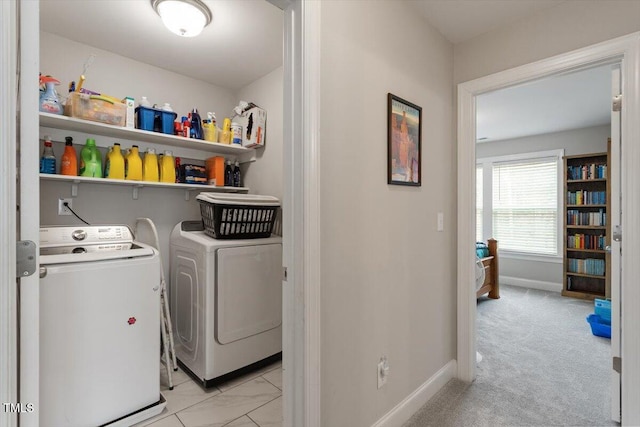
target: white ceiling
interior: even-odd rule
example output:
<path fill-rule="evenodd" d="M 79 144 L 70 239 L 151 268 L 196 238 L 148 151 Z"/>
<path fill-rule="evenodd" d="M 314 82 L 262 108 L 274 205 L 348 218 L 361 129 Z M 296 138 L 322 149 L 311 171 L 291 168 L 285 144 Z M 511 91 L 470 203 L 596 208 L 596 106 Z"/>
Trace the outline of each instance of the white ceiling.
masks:
<path fill-rule="evenodd" d="M 465 41 L 489 31 L 515 22 L 520 19 L 548 8 L 557 6 L 566 0 L 407 0 L 420 14 L 446 38 L 451 42 L 455 44 Z"/>
<path fill-rule="evenodd" d="M 561 131 L 608 124 L 610 123 L 611 99 L 611 66 L 601 66 L 599 67 L 553 77 L 481 95 L 476 98 L 477 122 L 476 132 L 479 143 Z"/>
<path fill-rule="evenodd" d="M 213 12 L 213 22 L 196 38 L 181 38 L 167 31 L 148 0 L 40 0 L 40 25 L 42 30 L 216 85 L 234 90 L 241 88 L 281 66 L 283 49 L 283 12 L 266 0 L 203 0 Z M 478 136 L 496 140 L 601 124 L 608 120 L 609 82 L 607 73 L 594 71 L 583 74 L 569 75 L 556 79 L 550 79 L 482 96 L 478 101 Z M 559 4 L 565 0 L 405 0 L 452 43 L 459 43 Z"/>

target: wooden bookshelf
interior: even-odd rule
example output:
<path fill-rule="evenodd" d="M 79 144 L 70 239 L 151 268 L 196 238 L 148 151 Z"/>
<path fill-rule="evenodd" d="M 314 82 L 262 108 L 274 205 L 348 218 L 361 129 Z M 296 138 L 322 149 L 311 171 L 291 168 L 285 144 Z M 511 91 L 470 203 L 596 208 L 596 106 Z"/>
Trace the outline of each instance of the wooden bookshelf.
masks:
<path fill-rule="evenodd" d="M 569 297 L 589 299 L 610 297 L 610 258 L 605 249 L 610 243 L 610 191 L 609 148 L 607 152 L 568 156 L 564 156 L 564 239 L 563 286 L 562 295 Z"/>

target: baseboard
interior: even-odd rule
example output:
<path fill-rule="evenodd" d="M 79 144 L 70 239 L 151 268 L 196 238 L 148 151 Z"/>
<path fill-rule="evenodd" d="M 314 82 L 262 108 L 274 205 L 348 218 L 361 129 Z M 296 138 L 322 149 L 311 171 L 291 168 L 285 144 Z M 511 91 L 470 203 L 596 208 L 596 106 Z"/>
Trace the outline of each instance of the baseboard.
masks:
<path fill-rule="evenodd" d="M 457 366 L 455 360 L 451 360 L 445 365 L 429 379 L 403 400 L 375 423 L 371 427 L 400 427 L 407 421 L 434 395 L 450 380 L 455 376 Z"/>
<path fill-rule="evenodd" d="M 554 292 L 562 292 L 562 284 L 558 283 L 542 281 L 535 280 L 525 279 L 514 277 L 504 276 L 500 276 L 499 279 L 500 283 L 502 284 L 521 287 Z"/>

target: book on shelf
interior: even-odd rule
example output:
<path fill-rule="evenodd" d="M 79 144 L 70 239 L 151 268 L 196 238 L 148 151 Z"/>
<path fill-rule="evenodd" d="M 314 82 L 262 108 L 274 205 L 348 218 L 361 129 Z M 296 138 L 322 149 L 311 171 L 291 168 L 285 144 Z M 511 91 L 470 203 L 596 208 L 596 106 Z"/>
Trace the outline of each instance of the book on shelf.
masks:
<path fill-rule="evenodd" d="M 577 191 L 567 191 L 567 204 L 572 205 L 602 205 L 606 204 L 606 191 L 594 191 L 581 190 Z"/>
<path fill-rule="evenodd" d="M 604 209 L 600 209 L 596 212 L 585 212 L 575 209 L 567 209 L 567 225 L 573 225 L 596 226 L 606 226 L 606 213 Z"/>
<path fill-rule="evenodd" d="M 579 180 L 602 179 L 606 179 L 607 169 L 607 165 L 601 164 L 589 163 L 591 164 L 579 165 L 571 165 L 567 166 L 567 180 Z"/>
<path fill-rule="evenodd" d="M 578 233 L 577 234 L 571 235 L 567 237 L 567 248 L 572 249 L 581 249 L 600 250 L 604 250 L 606 244 L 606 240 L 604 235 L 594 235 Z"/>
<path fill-rule="evenodd" d="M 583 259 L 568 258 L 568 272 L 574 273 L 591 275 L 604 277 L 605 273 L 605 259 L 595 259 L 591 258 Z"/>

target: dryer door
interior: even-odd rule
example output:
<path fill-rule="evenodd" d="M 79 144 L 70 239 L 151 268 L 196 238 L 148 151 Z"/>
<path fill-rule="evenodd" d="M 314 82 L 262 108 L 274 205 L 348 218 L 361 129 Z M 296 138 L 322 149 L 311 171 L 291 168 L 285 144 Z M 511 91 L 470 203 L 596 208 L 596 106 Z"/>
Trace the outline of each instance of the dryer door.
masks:
<path fill-rule="evenodd" d="M 226 344 L 264 332 L 279 326 L 282 320 L 282 244 L 269 244 L 264 245 L 223 248 L 217 250 L 216 299 L 217 312 L 216 317 L 216 338 L 219 343 Z"/>

